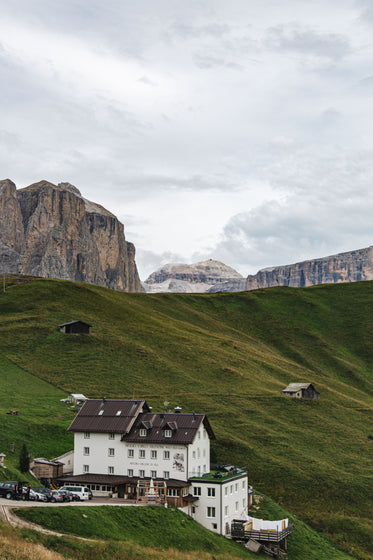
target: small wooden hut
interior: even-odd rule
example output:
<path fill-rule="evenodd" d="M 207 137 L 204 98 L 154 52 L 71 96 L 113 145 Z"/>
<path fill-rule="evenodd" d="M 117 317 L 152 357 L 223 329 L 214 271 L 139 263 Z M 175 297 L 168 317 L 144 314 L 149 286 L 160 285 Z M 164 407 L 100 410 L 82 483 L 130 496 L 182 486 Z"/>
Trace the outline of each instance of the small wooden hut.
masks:
<path fill-rule="evenodd" d="M 315 388 L 312 383 L 290 383 L 282 392 L 283 395 L 296 398 L 311 399 L 319 399 L 319 392 Z"/>
<path fill-rule="evenodd" d="M 87 323 L 83 321 L 79 320 L 75 320 L 64 324 L 59 325 L 58 327 L 60 331 L 66 334 L 89 334 L 91 326 Z"/>

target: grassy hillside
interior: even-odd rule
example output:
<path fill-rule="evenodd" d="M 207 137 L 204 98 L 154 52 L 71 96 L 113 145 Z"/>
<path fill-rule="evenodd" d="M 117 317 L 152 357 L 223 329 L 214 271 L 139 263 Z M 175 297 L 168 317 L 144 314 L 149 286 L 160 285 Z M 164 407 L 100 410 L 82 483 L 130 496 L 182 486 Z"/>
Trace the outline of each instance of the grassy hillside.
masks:
<path fill-rule="evenodd" d="M 230 560 L 234 558 L 257 558 L 257 555 L 247 552 L 241 545 L 210 532 L 181 512 L 175 509 L 165 509 L 157 506 L 135 507 L 91 506 L 87 507 L 55 508 L 51 509 L 39 508 L 21 508 L 16 513 L 21 517 L 50 529 L 74 534 L 82 537 L 132 543 L 146 547 L 152 547 L 157 549 L 178 551 L 183 553 L 196 551 L 212 554 L 215 559 L 217 554 Z M 291 519 L 295 526 L 293 536 L 289 539 L 289 557 L 298 560 L 351 560 L 352 557 L 337 549 L 328 540 L 321 536 L 297 519 Z M 290 514 L 267 498 L 260 497 L 256 514 L 260 517 L 282 519 Z M 144 551 L 144 558 L 150 556 Z"/>
<path fill-rule="evenodd" d="M 14 374 L 35 376 L 55 386 L 49 398 L 47 390 L 34 388 L 45 400 L 33 399 L 34 407 L 27 414 L 24 434 L 18 417 L 6 417 L 8 439 L 26 440 L 36 455 L 54 456 L 71 448 L 71 437 L 63 433 L 71 418 L 71 411 L 58 399 L 67 392 L 82 392 L 91 397 L 145 397 L 155 410 L 166 400 L 173 406 L 180 405 L 185 412 L 206 411 L 217 436 L 212 452 L 219 462 L 233 462 L 248 466 L 250 482 L 359 558 L 372 558 L 373 510 L 373 337 L 373 283 L 369 282 L 298 289 L 280 288 L 237 294 L 124 294 L 93 286 L 48 280 L 33 280 L 10 287 L 0 295 L 0 354 L 4 357 L 0 369 L 1 378 L 10 378 L 15 392 L 2 394 L 1 409 L 22 407 L 17 400 L 20 385 L 20 398 L 30 381 L 13 381 Z M 321 393 L 319 402 L 307 402 L 282 397 L 279 392 L 291 381 L 312 381 Z M 93 325 L 92 335 L 64 335 L 56 330 L 57 325 L 73 319 L 82 319 Z M 26 429 L 26 423 L 35 422 L 35 431 Z M 47 419 L 39 429 L 41 415 Z"/>

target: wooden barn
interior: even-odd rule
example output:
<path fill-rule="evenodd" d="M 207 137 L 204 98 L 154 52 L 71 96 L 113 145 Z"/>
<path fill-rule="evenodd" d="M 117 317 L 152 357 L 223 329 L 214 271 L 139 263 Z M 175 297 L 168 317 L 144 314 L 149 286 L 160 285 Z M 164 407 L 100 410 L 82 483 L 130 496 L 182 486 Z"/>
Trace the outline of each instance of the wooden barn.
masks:
<path fill-rule="evenodd" d="M 38 479 L 55 479 L 62 475 L 63 471 L 63 463 L 58 461 L 49 461 L 43 458 L 34 459 L 30 465 L 30 467 L 34 475 Z"/>
<path fill-rule="evenodd" d="M 282 392 L 283 395 L 296 398 L 315 399 L 319 399 L 319 392 L 315 388 L 312 383 L 290 383 Z"/>
<path fill-rule="evenodd" d="M 75 320 L 64 324 L 59 325 L 58 327 L 60 331 L 66 334 L 89 334 L 91 326 L 87 323 L 79 320 Z"/>

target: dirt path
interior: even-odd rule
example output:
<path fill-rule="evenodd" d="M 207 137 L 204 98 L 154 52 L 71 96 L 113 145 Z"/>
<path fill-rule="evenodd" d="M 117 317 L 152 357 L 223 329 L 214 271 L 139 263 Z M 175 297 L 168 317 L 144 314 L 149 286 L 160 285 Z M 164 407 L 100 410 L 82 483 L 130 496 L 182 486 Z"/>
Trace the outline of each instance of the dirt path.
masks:
<path fill-rule="evenodd" d="M 52 535 L 60 537 L 69 538 L 73 538 L 78 539 L 83 541 L 94 542 L 98 542 L 98 540 L 86 538 L 70 534 L 66 534 L 46 529 L 41 526 L 36 524 L 29 521 L 24 520 L 20 518 L 15 514 L 13 510 L 19 506 L 0 505 L 0 518 L 4 521 L 10 524 L 15 527 L 21 528 L 25 528 L 33 530 L 40 532 L 44 534 Z"/>

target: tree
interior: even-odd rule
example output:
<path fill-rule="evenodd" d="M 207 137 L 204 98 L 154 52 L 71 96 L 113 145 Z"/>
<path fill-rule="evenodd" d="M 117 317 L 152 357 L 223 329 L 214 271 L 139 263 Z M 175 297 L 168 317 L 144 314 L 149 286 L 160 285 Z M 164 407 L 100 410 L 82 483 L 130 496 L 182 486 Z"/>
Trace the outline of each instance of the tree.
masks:
<path fill-rule="evenodd" d="M 23 444 L 20 455 L 19 464 L 20 471 L 23 473 L 29 471 L 30 460 L 29 459 L 29 454 L 27 448 L 25 444 Z"/>

